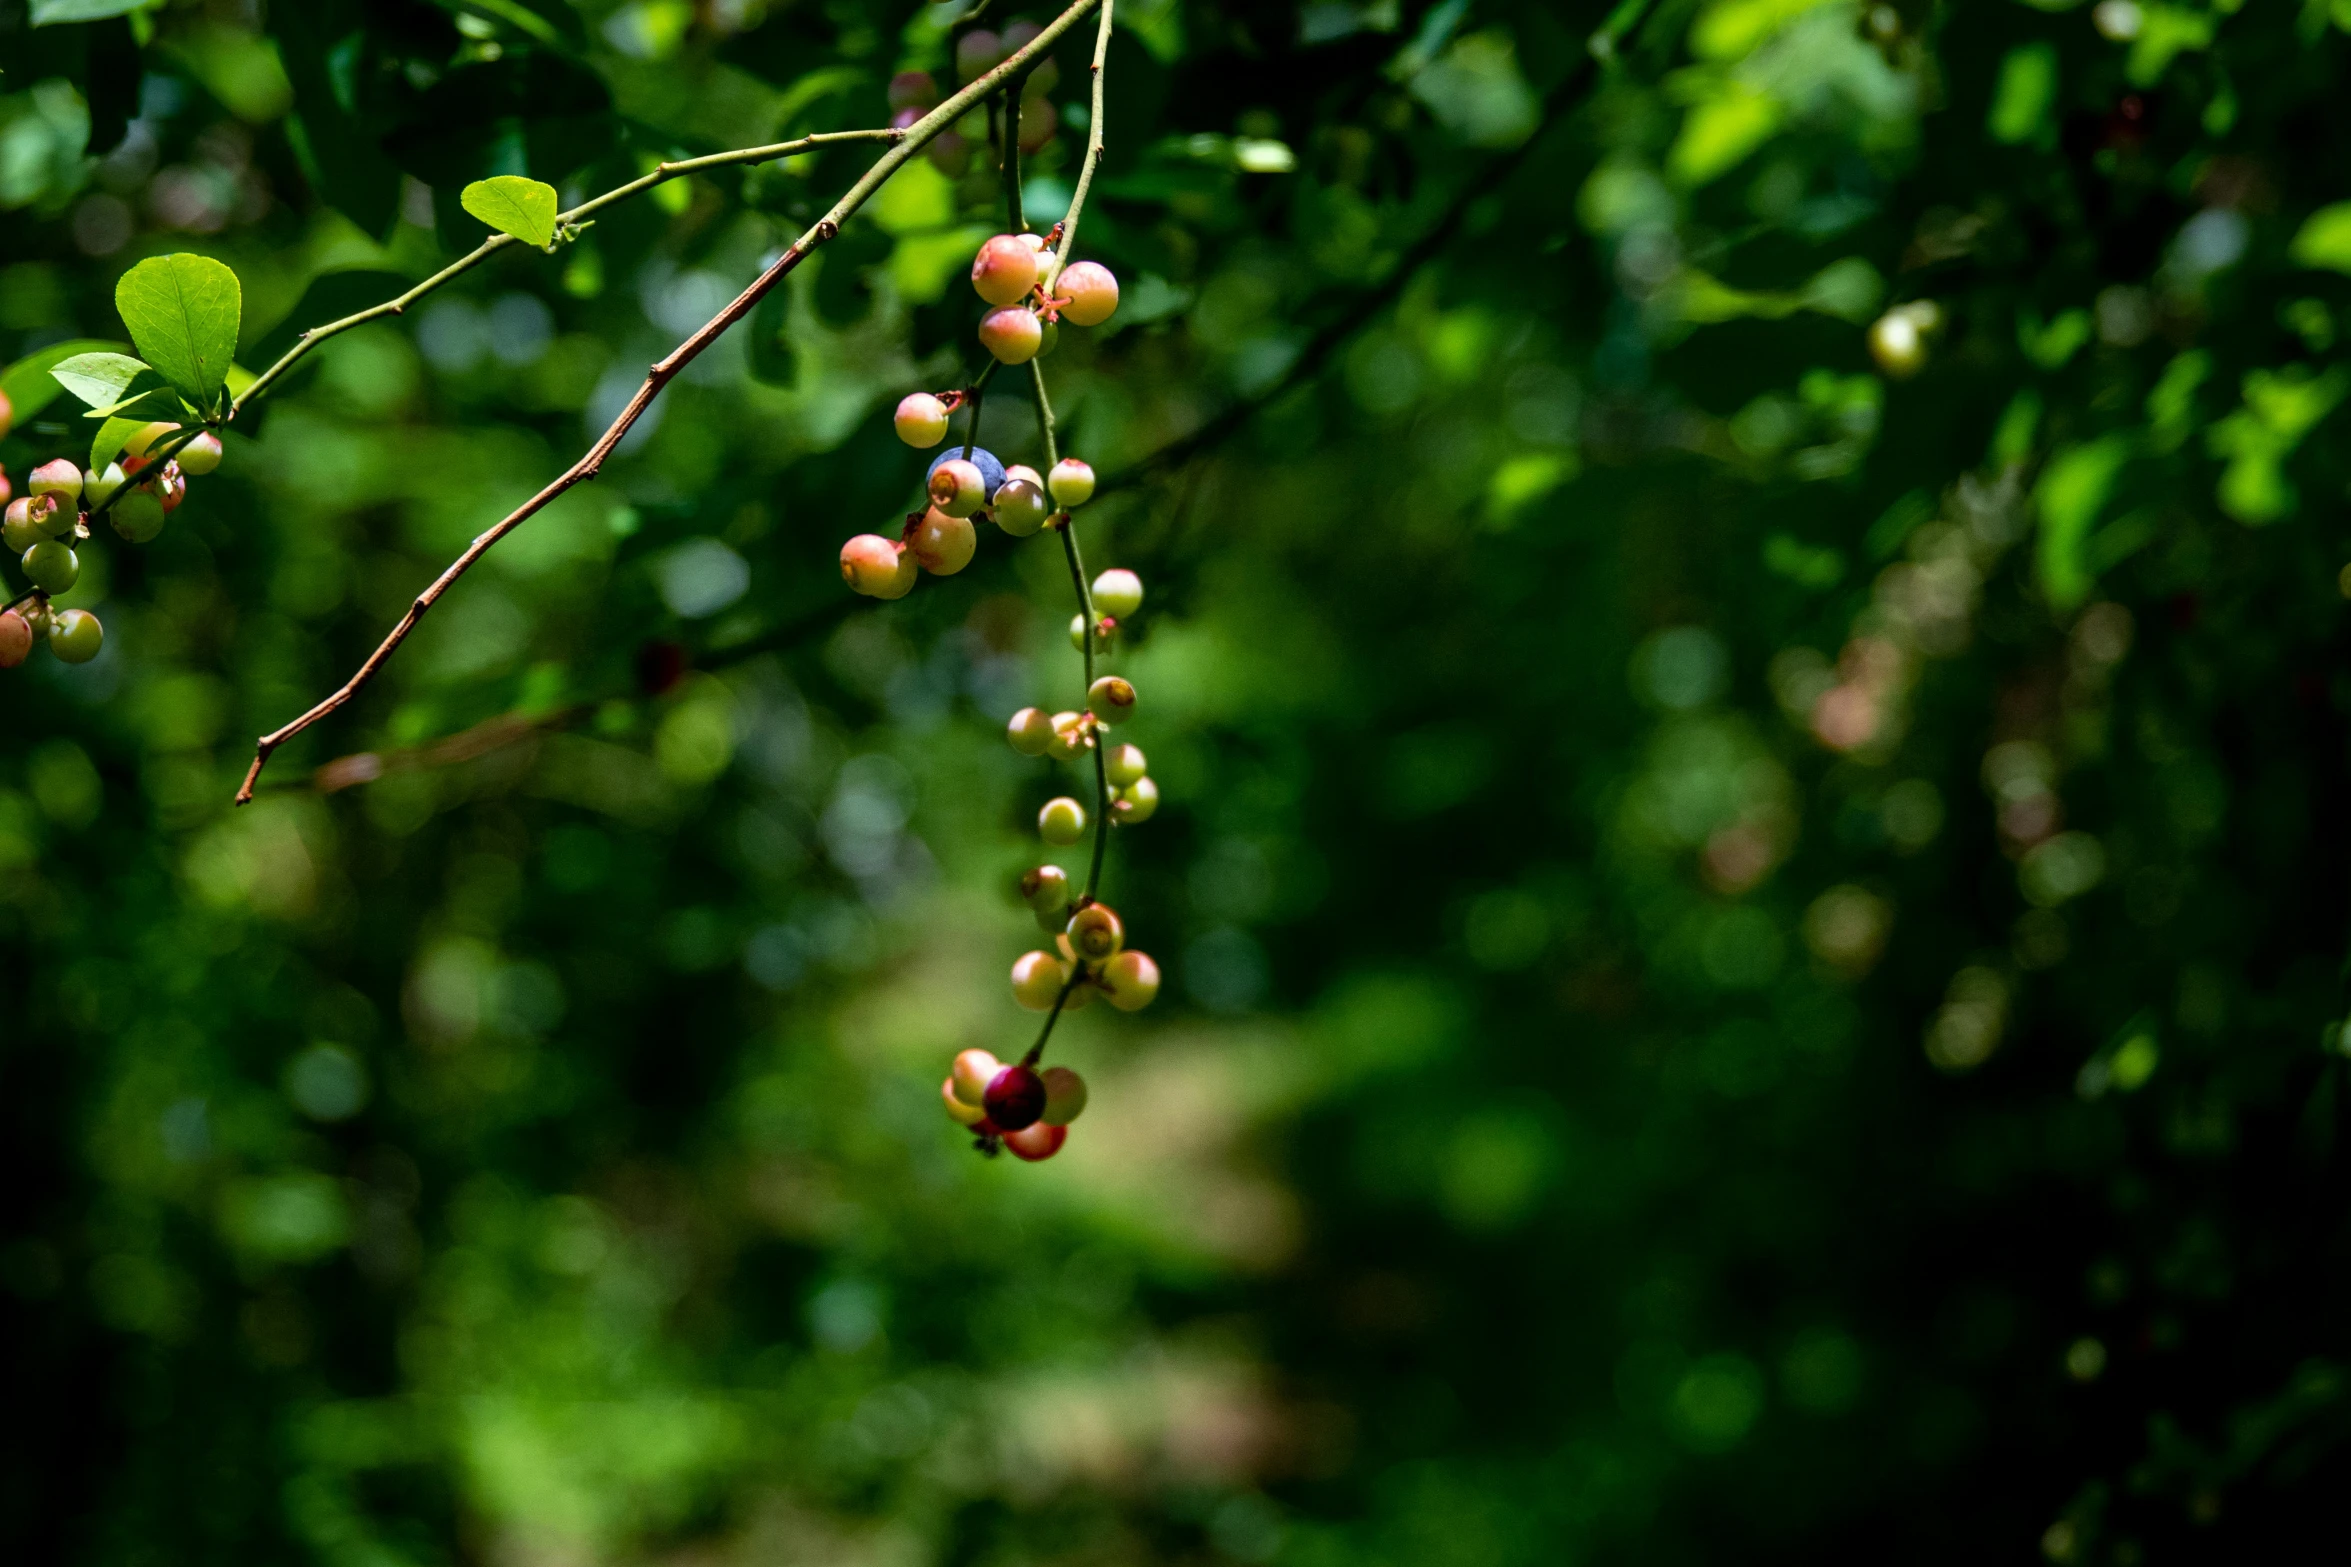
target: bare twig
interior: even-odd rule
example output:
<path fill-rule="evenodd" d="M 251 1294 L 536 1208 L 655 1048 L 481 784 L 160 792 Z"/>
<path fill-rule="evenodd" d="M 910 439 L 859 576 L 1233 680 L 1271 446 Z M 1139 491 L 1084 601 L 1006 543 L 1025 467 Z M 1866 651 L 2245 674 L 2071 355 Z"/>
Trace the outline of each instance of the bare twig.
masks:
<path fill-rule="evenodd" d="M 346 704 L 370 681 L 442 595 L 492 547 L 563 493 L 600 473 L 604 461 L 655 398 L 677 374 L 746 314 L 807 255 L 837 235 L 841 224 L 857 211 L 894 172 L 957 120 L 1023 70 L 1103 0 L 1076 0 L 1023 48 L 930 111 L 902 134 L 848 192 L 730 304 L 650 369 L 645 382 L 608 429 L 580 459 L 530 499 L 482 534 L 413 601 L 399 623 L 344 685 L 297 718 L 257 740 L 255 759 L 236 797 L 238 804 L 250 802 L 255 784 L 275 749 Z"/>
<path fill-rule="evenodd" d="M 1071 204 L 1063 220 L 1062 242 L 1056 247 L 1054 263 L 1042 281 L 1048 296 L 1069 258 L 1074 255 L 1079 224 L 1105 144 L 1105 66 L 1113 29 L 1115 0 L 1105 0 L 1100 14 L 1094 52 L 1090 63 L 1091 93 L 1087 145 Z"/>

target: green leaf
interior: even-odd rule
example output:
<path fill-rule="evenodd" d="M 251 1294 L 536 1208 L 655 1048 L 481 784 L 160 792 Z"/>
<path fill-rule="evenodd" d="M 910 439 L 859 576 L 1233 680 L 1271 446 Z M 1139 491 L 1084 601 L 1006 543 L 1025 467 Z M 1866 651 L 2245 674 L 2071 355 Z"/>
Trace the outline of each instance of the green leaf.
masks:
<path fill-rule="evenodd" d="M 109 416 L 101 424 L 93 441 L 88 466 L 91 471 L 100 473 L 119 456 L 130 437 L 148 424 L 167 419 L 169 413 L 177 409 L 156 411 L 135 411 L 128 415 Z"/>
<path fill-rule="evenodd" d="M 95 352 L 119 352 L 125 345 L 103 340 L 77 339 L 45 346 L 0 371 L 0 394 L 6 395 L 16 421 L 28 420 L 43 410 L 64 390 L 51 373 L 56 366 L 78 356 Z"/>
<path fill-rule="evenodd" d="M 92 408 L 111 406 L 124 398 L 127 388 L 142 374 L 152 369 L 142 361 L 119 353 L 100 351 L 79 354 L 58 363 L 50 372 L 61 385 Z"/>
<path fill-rule="evenodd" d="M 2052 456 L 2037 487 L 2041 527 L 2038 552 L 2041 583 L 2051 605 L 2068 611 L 2086 600 L 2095 580 L 2084 555 L 2091 528 L 2134 448 L 2129 436 L 2111 435 Z"/>
<path fill-rule="evenodd" d="M 216 403 L 236 347 L 241 315 L 241 290 L 234 271 L 221 262 L 193 254 L 181 253 L 145 260 L 126 273 L 116 288 L 116 305 L 143 357 L 198 408 L 209 413 Z"/>
<path fill-rule="evenodd" d="M 553 186 L 521 176 L 503 175 L 473 182 L 464 188 L 459 199 L 465 211 L 492 227 L 543 250 L 551 246 L 559 197 Z"/>
<path fill-rule="evenodd" d="M 2289 252 L 2292 260 L 2303 266 L 2351 273 L 2351 202 L 2340 202 L 2319 209 L 2307 218 L 2292 241 Z"/>
<path fill-rule="evenodd" d="M 158 4 L 161 0 L 31 0 L 30 13 L 31 24 L 36 27 L 67 23 L 95 21 L 121 16 Z"/>

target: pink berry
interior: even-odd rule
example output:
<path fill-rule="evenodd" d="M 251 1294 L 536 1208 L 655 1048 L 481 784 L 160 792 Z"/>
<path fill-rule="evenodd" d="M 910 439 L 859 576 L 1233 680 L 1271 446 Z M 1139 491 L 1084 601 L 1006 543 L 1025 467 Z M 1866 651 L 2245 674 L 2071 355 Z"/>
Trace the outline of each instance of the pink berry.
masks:
<path fill-rule="evenodd" d="M 1011 977 L 1016 1002 L 1025 1009 L 1042 1012 L 1051 1010 L 1067 978 L 1061 963 L 1053 954 L 1040 950 L 1026 953 L 1012 965 Z"/>
<path fill-rule="evenodd" d="M 909 446 L 923 450 L 936 445 L 946 436 L 949 422 L 949 411 L 942 400 L 930 393 L 916 392 L 902 399 L 895 412 L 894 427 L 900 439 Z"/>
<path fill-rule="evenodd" d="M 976 292 L 992 306 L 1010 306 L 1026 298 L 1037 283 L 1037 252 L 1030 248 L 1022 236 L 999 234 L 989 239 L 979 248 L 972 267 L 971 278 Z"/>
<path fill-rule="evenodd" d="M 941 1084 L 941 1096 L 946 1113 L 960 1125 L 973 1126 L 986 1119 L 986 1111 L 979 1106 L 964 1103 L 957 1095 L 955 1080 L 951 1073 Z"/>
<path fill-rule="evenodd" d="M 935 106 L 939 100 L 938 88 L 929 73 L 920 70 L 900 72 L 888 83 L 887 96 L 889 107 L 894 111 L 911 109 L 922 110 Z"/>
<path fill-rule="evenodd" d="M 843 579 L 857 593 L 886 600 L 903 597 L 913 587 L 917 574 L 917 562 L 896 542 L 871 533 L 852 537 L 841 549 L 840 562 Z"/>
<path fill-rule="evenodd" d="M 983 1049 L 971 1048 L 960 1052 L 953 1061 L 949 1081 L 957 1098 L 968 1106 L 977 1108 L 983 1105 L 987 1086 L 1002 1069 L 1002 1063 L 991 1053 Z"/>
<path fill-rule="evenodd" d="M 969 166 L 971 155 L 971 139 L 958 130 L 948 130 L 935 137 L 925 150 L 925 155 L 935 168 L 952 180 L 960 178 Z M 917 111 L 903 111 L 908 116 L 907 125 L 922 117 Z"/>
<path fill-rule="evenodd" d="M 1101 723 L 1116 725 L 1131 716 L 1136 706 L 1136 693 L 1131 683 L 1118 676 L 1105 676 L 1096 680 L 1088 690 L 1088 708 Z"/>
<path fill-rule="evenodd" d="M 1042 345 L 1042 326 L 1035 312 L 1024 306 L 1014 305 L 994 310 L 984 317 L 978 329 L 979 340 L 995 359 L 1007 365 L 1025 364 L 1036 356 Z"/>
<path fill-rule="evenodd" d="M 1020 1130 L 1007 1132 L 1001 1137 L 1006 1149 L 1025 1162 L 1041 1162 L 1054 1156 L 1066 1144 L 1068 1127 L 1039 1121 Z"/>
<path fill-rule="evenodd" d="M 160 472 L 145 482 L 142 488 L 159 499 L 166 514 L 175 511 L 185 498 L 186 482 L 175 458 L 166 462 Z"/>
<path fill-rule="evenodd" d="M 1088 962 L 1099 962 L 1113 956 L 1123 946 L 1123 924 L 1115 912 L 1106 905 L 1094 902 L 1079 910 L 1069 923 L 1067 934 L 1074 953 Z"/>
<path fill-rule="evenodd" d="M 936 464 L 928 480 L 929 497 L 936 508 L 950 517 L 969 517 L 985 504 L 987 491 L 986 477 L 978 465 L 960 457 Z"/>
<path fill-rule="evenodd" d="M 976 550 L 976 531 L 969 517 L 950 516 L 933 506 L 914 527 L 907 538 L 907 552 L 924 569 L 938 575 L 952 575 L 964 569 L 971 561 Z"/>
<path fill-rule="evenodd" d="M 1149 1005 L 1159 991 L 1161 980 L 1159 968 L 1148 955 L 1138 950 L 1128 949 L 1118 953 L 1103 965 L 1095 980 L 1112 1005 L 1122 1011 L 1137 1011 Z"/>
<path fill-rule="evenodd" d="M 1001 1070 L 987 1087 L 984 1103 L 988 1120 L 1006 1134 L 1016 1132 L 1038 1123 L 1046 1104 L 1046 1089 L 1040 1074 L 1031 1067 L 1015 1064 Z"/>
<path fill-rule="evenodd" d="M 33 633 L 28 623 L 13 610 L 0 611 L 0 669 L 14 668 L 22 664 L 29 655 L 33 644 Z"/>
<path fill-rule="evenodd" d="M 975 29 L 965 34 L 958 42 L 954 53 L 959 82 L 968 83 L 987 73 L 1005 58 L 1007 52 L 1001 38 L 996 32 L 986 29 Z"/>
<path fill-rule="evenodd" d="M 61 509 L 68 512 L 77 511 L 82 489 L 82 471 L 69 459 L 57 459 L 32 469 L 28 487 L 29 494 L 34 497 L 50 496 Z"/>
<path fill-rule="evenodd" d="M 1034 154 L 1052 141 L 1058 130 L 1058 114 L 1051 102 L 1041 92 L 1022 97 L 1018 118 L 1018 141 L 1023 152 Z"/>
<path fill-rule="evenodd" d="M 1008 724 L 1008 739 L 1013 748 L 1023 756 L 1042 756 L 1051 748 L 1054 736 L 1052 717 L 1036 707 L 1026 707 L 1016 713 Z"/>
<path fill-rule="evenodd" d="M 1054 292 L 1065 302 L 1060 309 L 1061 315 L 1080 327 L 1092 327 L 1108 321 L 1117 310 L 1120 300 L 1120 289 L 1114 274 L 1107 267 L 1092 261 L 1078 261 L 1067 267 L 1055 283 Z"/>
<path fill-rule="evenodd" d="M 1042 1074 L 1047 1093 L 1047 1102 L 1041 1120 L 1044 1124 L 1064 1128 L 1080 1116 L 1089 1100 L 1087 1086 L 1079 1074 L 1068 1067 L 1056 1066 L 1045 1070 Z"/>
<path fill-rule="evenodd" d="M 14 493 L 13 484 L 8 475 L 4 465 L 0 465 L 0 508 L 4 508 L 13 502 Z M 4 393 L 0 393 L 0 405 L 5 405 L 7 401 Z M 5 433 L 4 427 L 0 427 L 0 437 L 4 437 Z"/>

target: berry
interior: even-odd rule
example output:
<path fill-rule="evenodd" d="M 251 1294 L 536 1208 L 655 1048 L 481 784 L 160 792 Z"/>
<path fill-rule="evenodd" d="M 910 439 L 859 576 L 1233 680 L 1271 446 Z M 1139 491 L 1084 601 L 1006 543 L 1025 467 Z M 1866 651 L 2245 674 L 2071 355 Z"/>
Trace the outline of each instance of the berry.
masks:
<path fill-rule="evenodd" d="M 1083 1078 L 1071 1068 L 1054 1066 L 1041 1073 L 1048 1097 L 1040 1122 L 1057 1128 L 1066 1127 L 1081 1115 L 1088 1101 L 1088 1090 Z"/>
<path fill-rule="evenodd" d="M 1154 781 L 1145 776 L 1120 789 L 1114 797 L 1111 810 L 1113 820 L 1123 825 L 1139 825 L 1149 820 L 1159 805 L 1159 792 Z"/>
<path fill-rule="evenodd" d="M 4 392 L 0 392 L 0 439 L 4 439 L 11 429 L 13 422 L 13 403 Z"/>
<path fill-rule="evenodd" d="M 985 499 L 985 483 L 983 473 L 974 463 L 952 458 L 931 470 L 927 484 L 928 494 L 934 508 L 950 516 L 969 517 L 980 509 Z"/>
<path fill-rule="evenodd" d="M 206 476 L 216 471 L 223 457 L 223 446 L 216 434 L 206 432 L 196 436 L 181 449 L 176 460 L 183 471 L 189 476 Z"/>
<path fill-rule="evenodd" d="M 1024 1009 L 1041 1012 L 1051 1010 L 1068 977 L 1061 962 L 1051 953 L 1034 949 L 1015 961 L 1011 973 L 1015 1001 Z"/>
<path fill-rule="evenodd" d="M 1035 357 L 1042 358 L 1050 356 L 1058 342 L 1058 323 L 1049 316 L 1040 315 L 1039 342 Z"/>
<path fill-rule="evenodd" d="M 1103 616 L 1095 624 L 1093 635 L 1094 646 L 1099 651 L 1108 649 L 1115 638 L 1118 622 L 1109 616 Z M 1085 616 L 1081 613 L 1072 617 L 1069 629 L 1069 636 L 1072 648 L 1080 652 L 1085 651 L 1087 643 Z"/>
<path fill-rule="evenodd" d="M 1027 707 L 1015 713 L 1008 726 L 1008 739 L 1013 748 L 1023 756 L 1042 756 L 1051 748 L 1054 738 L 1053 719 L 1039 708 Z"/>
<path fill-rule="evenodd" d="M 1897 379 L 1908 378 L 1924 366 L 1927 355 L 1927 336 L 1942 323 L 1941 308 L 1931 301 L 1914 301 L 1892 307 L 1873 323 L 1868 332 L 1868 347 L 1884 374 Z"/>
<path fill-rule="evenodd" d="M 33 586 L 53 595 L 68 592 L 78 579 L 79 569 L 78 557 L 71 547 L 59 540 L 43 540 L 25 551 L 20 559 L 24 573 Z"/>
<path fill-rule="evenodd" d="M 896 74 L 887 85 L 888 106 L 894 111 L 910 109 L 924 110 L 936 106 L 939 100 L 938 88 L 929 73 L 922 71 L 907 71 Z"/>
<path fill-rule="evenodd" d="M 1040 811 L 1038 821 L 1040 835 L 1049 843 L 1059 846 L 1067 846 L 1078 842 L 1084 835 L 1087 825 L 1087 815 L 1083 806 L 1073 798 L 1062 796 L 1049 801 Z"/>
<path fill-rule="evenodd" d="M 1066 1126 L 1046 1123 L 1041 1120 L 1018 1131 L 1005 1133 L 1002 1140 L 1006 1149 L 1025 1162 L 1041 1162 L 1054 1156 L 1066 1143 L 1068 1132 Z"/>
<path fill-rule="evenodd" d="M 83 494 L 86 502 L 93 510 L 103 505 L 128 481 L 124 471 L 118 463 L 109 463 L 104 472 L 86 471 Z"/>
<path fill-rule="evenodd" d="M 142 425 L 124 441 L 123 451 L 131 459 L 144 459 L 155 444 L 180 428 L 176 422 L 156 421 Z"/>
<path fill-rule="evenodd" d="M 1105 769 L 1108 780 L 1114 787 L 1123 789 L 1139 781 L 1147 772 L 1147 761 L 1144 751 L 1130 743 L 1121 743 L 1105 756 Z"/>
<path fill-rule="evenodd" d="M 954 1076 L 950 1074 L 941 1084 L 941 1097 L 947 1114 L 959 1124 L 966 1126 L 973 1126 L 986 1119 L 986 1111 L 978 1105 L 965 1104 L 957 1095 Z"/>
<path fill-rule="evenodd" d="M 950 516 L 933 506 L 915 525 L 907 539 L 907 553 L 924 569 L 939 575 L 952 575 L 965 568 L 976 552 L 976 529 L 968 517 Z"/>
<path fill-rule="evenodd" d="M 58 614 L 49 632 L 49 648 L 61 661 L 71 664 L 85 663 L 97 656 L 103 644 L 103 629 L 96 616 L 85 610 L 71 609 Z"/>
<path fill-rule="evenodd" d="M 1088 716 L 1073 712 L 1064 712 L 1053 715 L 1053 738 L 1048 751 L 1058 760 L 1074 760 L 1091 745 L 1093 736 Z"/>
<path fill-rule="evenodd" d="M 0 611 L 0 669 L 13 668 L 21 665 L 29 654 L 33 643 L 33 631 L 24 618 L 13 610 Z"/>
<path fill-rule="evenodd" d="M 941 132 L 926 148 L 925 155 L 935 168 L 950 179 L 960 178 L 968 167 L 971 154 L 971 140 L 958 129 Z M 902 128 L 923 117 L 919 110 L 902 111 L 903 119 Z"/>
<path fill-rule="evenodd" d="M 72 512 L 78 509 L 82 487 L 82 472 L 72 461 L 61 458 L 41 465 L 32 470 L 28 488 L 32 496 L 54 496 L 61 511 Z"/>
<path fill-rule="evenodd" d="M 999 362 L 1009 365 L 1023 364 L 1036 357 L 1042 342 L 1042 328 L 1036 313 L 1025 306 L 1013 305 L 991 311 L 981 321 L 978 332 L 980 342 Z"/>
<path fill-rule="evenodd" d="M 46 497 L 25 496 L 8 503 L 0 527 L 0 540 L 11 553 L 21 554 L 50 536 L 49 521 L 57 509 L 54 502 Z"/>
<path fill-rule="evenodd" d="M 170 508 L 147 488 L 141 486 L 120 497 L 106 514 L 116 532 L 127 541 L 136 544 L 148 543 L 160 533 Z"/>
<path fill-rule="evenodd" d="M 1007 53 L 1000 35 L 989 29 L 973 29 L 958 40 L 955 51 L 955 61 L 959 82 L 968 83 L 985 74 L 1003 61 Z"/>
<path fill-rule="evenodd" d="M 1139 576 L 1130 570 L 1115 568 L 1100 573 L 1092 583 L 1091 594 L 1096 609 L 1102 614 L 1124 620 L 1134 616 L 1143 600 L 1143 585 Z"/>
<path fill-rule="evenodd" d="M 978 468 L 982 476 L 983 504 L 996 493 L 1008 476 L 1008 471 L 997 457 L 983 448 L 954 446 L 934 459 L 926 475 L 926 479 L 950 461 L 967 461 Z"/>
<path fill-rule="evenodd" d="M 1118 724 L 1133 714 L 1137 696 L 1131 683 L 1118 676 L 1104 676 L 1093 682 L 1088 691 L 1088 707 L 1097 719 L 1104 724 Z"/>
<path fill-rule="evenodd" d="M 1149 1005 L 1159 992 L 1161 977 L 1157 965 L 1148 955 L 1138 950 L 1130 949 L 1120 952 L 1103 964 L 1095 980 L 1112 1005 L 1122 1011 L 1137 1011 Z"/>
<path fill-rule="evenodd" d="M 1079 910 L 1069 923 L 1068 935 L 1074 954 L 1088 962 L 1099 962 L 1113 956 L 1123 946 L 1123 925 L 1116 913 L 1105 905 L 1094 902 Z"/>
<path fill-rule="evenodd" d="M 988 1120 L 1005 1133 L 1017 1132 L 1039 1122 L 1048 1096 L 1041 1075 L 1031 1067 L 1015 1064 L 1003 1068 L 987 1086 L 984 1102 Z"/>
<path fill-rule="evenodd" d="M 983 1105 L 987 1085 L 1002 1069 L 1002 1063 L 991 1053 L 983 1049 L 974 1048 L 961 1051 L 953 1061 L 949 1081 L 957 1098 L 968 1106 L 977 1108 Z"/>
<path fill-rule="evenodd" d="M 917 574 L 916 563 L 897 542 L 872 534 L 862 534 L 852 538 L 841 548 L 840 563 L 843 580 L 857 593 L 883 599 L 896 599 L 904 596 L 913 587 Z"/>
<path fill-rule="evenodd" d="M 1055 464 L 1048 477 L 1048 488 L 1057 505 L 1067 508 L 1082 505 L 1094 496 L 1096 484 L 1095 474 L 1090 465 L 1076 459 L 1065 458 Z"/>
<path fill-rule="evenodd" d="M 12 502 L 14 495 L 13 483 L 9 478 L 4 465 L 0 465 L 0 508 L 4 508 Z M 6 403 L 5 394 L 0 394 L 0 406 Z M 0 429 L 0 436 L 4 436 L 5 431 Z"/>
<path fill-rule="evenodd" d="M 1069 903 L 1069 879 L 1066 872 L 1059 866 L 1048 864 L 1039 866 L 1024 874 L 1020 884 L 1021 895 L 1028 905 L 1041 913 L 1059 913 Z"/>
<path fill-rule="evenodd" d="M 1109 269 L 1096 262 L 1080 261 L 1068 266 L 1056 281 L 1054 291 L 1064 301 L 1059 312 L 1079 327 L 1092 327 L 1109 320 L 1118 308 L 1121 293 L 1116 278 Z"/>
<path fill-rule="evenodd" d="M 992 516 L 1006 534 L 1016 537 L 1026 537 L 1037 533 L 1055 511 L 1041 484 L 1032 477 L 1018 477 L 1008 470 L 1008 477 L 995 493 Z"/>
<path fill-rule="evenodd" d="M 1036 153 L 1052 141 L 1058 129 L 1058 114 L 1050 101 L 1041 95 L 1040 93 L 1024 96 L 1019 108 L 1017 131 L 1020 148 L 1025 153 Z"/>
<path fill-rule="evenodd" d="M 917 392 L 902 399 L 894 414 L 894 425 L 897 435 L 906 444 L 919 450 L 937 445 L 946 436 L 949 420 L 948 409 L 941 399 L 929 393 Z"/>
<path fill-rule="evenodd" d="M 992 306 L 1010 306 L 1026 298 L 1037 283 L 1037 252 L 1019 236 L 1000 233 L 986 241 L 978 250 L 971 271 L 973 289 Z"/>
<path fill-rule="evenodd" d="M 175 459 L 166 462 L 160 473 L 141 486 L 158 497 L 167 513 L 176 510 L 186 496 L 186 480 Z"/>

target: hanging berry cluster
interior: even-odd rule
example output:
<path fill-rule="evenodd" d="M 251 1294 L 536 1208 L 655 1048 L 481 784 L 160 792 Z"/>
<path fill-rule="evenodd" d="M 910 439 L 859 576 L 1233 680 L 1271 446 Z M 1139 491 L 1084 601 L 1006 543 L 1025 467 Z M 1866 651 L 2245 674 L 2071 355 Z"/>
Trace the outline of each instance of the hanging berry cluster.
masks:
<path fill-rule="evenodd" d="M 17 559 L 29 588 L 0 612 L 0 669 L 21 666 L 39 640 L 60 660 L 75 665 L 94 659 L 103 646 L 104 630 L 96 615 L 85 609 L 53 609 L 51 598 L 71 591 L 81 576 L 80 546 L 92 537 L 92 523 L 103 514 L 122 538 L 137 545 L 152 541 L 185 498 L 188 477 L 212 473 L 223 455 L 219 438 L 208 430 L 183 443 L 158 466 L 149 454 L 181 426 L 159 420 L 143 426 L 126 438 L 120 462 L 109 462 L 103 471 L 78 468 L 70 459 L 54 459 L 31 470 L 26 494 L 18 498 L 4 469 L 0 469 L 0 501 L 5 503 L 0 540 Z"/>
<path fill-rule="evenodd" d="M 1024 1160 L 1041 1160 L 1058 1151 L 1087 1097 L 1084 1082 L 1068 1068 L 1037 1069 L 1057 1017 L 1102 996 L 1122 1011 L 1146 1007 L 1160 988 L 1159 968 L 1146 953 L 1126 947 L 1123 922 L 1098 895 L 1109 826 L 1147 822 L 1159 799 L 1140 747 L 1110 742 L 1105 731 L 1133 716 L 1138 698 L 1130 681 L 1094 667 L 1144 598 L 1142 581 L 1132 570 L 1112 569 L 1087 582 L 1072 515 L 1096 493 L 1096 477 L 1088 463 L 1060 455 L 1038 358 L 1051 352 L 1063 320 L 1087 328 L 1110 320 L 1120 302 L 1116 276 L 1096 262 L 1061 265 L 1062 225 L 1049 232 L 1000 233 L 979 247 L 971 272 L 974 289 L 988 307 L 977 333 L 992 362 L 968 390 L 910 393 L 895 411 L 895 430 L 908 445 L 927 450 L 945 441 L 955 413 L 967 411 L 965 440 L 934 459 L 926 476 L 927 506 L 907 516 L 897 537 L 862 534 L 844 544 L 839 562 L 846 584 L 865 596 L 895 600 L 911 591 L 921 571 L 950 576 L 969 564 L 977 549 L 976 519 L 986 519 L 1014 539 L 1051 531 L 1060 536 L 1078 604 L 1069 635 L 1084 664 L 1084 706 L 1055 713 L 1028 706 L 1011 718 L 1007 738 L 1019 754 L 1076 763 L 1092 775 L 1092 808 L 1071 794 L 1054 797 L 1038 813 L 1038 834 L 1050 847 L 1067 848 L 1095 835 L 1082 889 L 1060 865 L 1042 864 L 1022 877 L 1021 893 L 1055 948 L 1028 952 L 1012 967 L 1012 988 L 1020 1006 L 1048 1014 L 1039 1038 L 1021 1060 L 1008 1066 L 984 1050 L 959 1054 L 941 1092 L 949 1116 L 974 1132 L 983 1153 L 1008 1148 Z M 1048 471 L 1004 463 L 976 443 L 979 407 L 987 382 L 1002 367 L 1028 365 Z"/>

